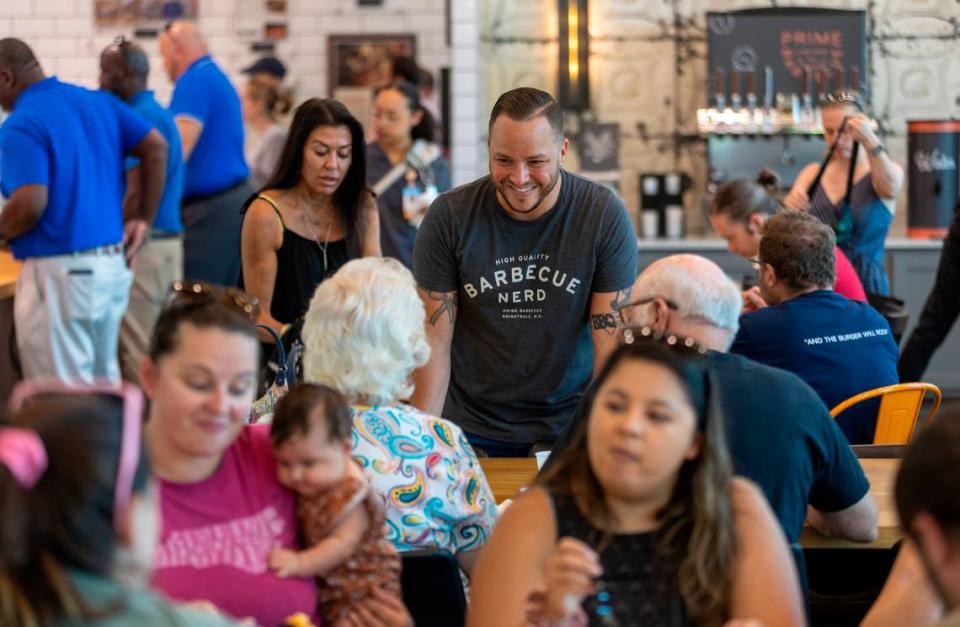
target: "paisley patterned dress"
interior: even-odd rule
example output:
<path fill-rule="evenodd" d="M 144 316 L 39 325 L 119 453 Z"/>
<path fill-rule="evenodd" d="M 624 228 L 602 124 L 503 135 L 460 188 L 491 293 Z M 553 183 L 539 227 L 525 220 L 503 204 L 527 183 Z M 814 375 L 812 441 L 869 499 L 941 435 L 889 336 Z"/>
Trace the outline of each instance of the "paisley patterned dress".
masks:
<path fill-rule="evenodd" d="M 497 513 L 496 503 L 476 456 L 460 428 L 445 420 L 423 413 L 410 405 L 399 404 L 387 406 L 352 406 L 353 428 L 353 457 L 370 478 L 372 487 L 385 497 L 386 537 L 400 551 L 428 548 L 444 549 L 454 553 L 478 549 L 486 543 L 496 521 Z"/>

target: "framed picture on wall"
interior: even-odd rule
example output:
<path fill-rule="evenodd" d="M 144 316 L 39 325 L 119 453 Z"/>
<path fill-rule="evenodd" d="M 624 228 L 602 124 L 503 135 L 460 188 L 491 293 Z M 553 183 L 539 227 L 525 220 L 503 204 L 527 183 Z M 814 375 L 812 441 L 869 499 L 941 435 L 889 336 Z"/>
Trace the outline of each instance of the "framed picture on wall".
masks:
<path fill-rule="evenodd" d="M 96 26 L 141 25 L 145 23 L 169 21 L 175 19 L 195 19 L 198 14 L 197 6 L 199 0 L 94 0 L 94 13 Z"/>
<path fill-rule="evenodd" d="M 394 56 L 403 56 L 416 57 L 416 36 L 412 34 L 348 34 L 348 35 L 329 35 L 328 70 L 329 94 L 335 94 L 338 88 L 344 87 L 357 88 L 371 88 L 389 81 L 390 59 Z"/>

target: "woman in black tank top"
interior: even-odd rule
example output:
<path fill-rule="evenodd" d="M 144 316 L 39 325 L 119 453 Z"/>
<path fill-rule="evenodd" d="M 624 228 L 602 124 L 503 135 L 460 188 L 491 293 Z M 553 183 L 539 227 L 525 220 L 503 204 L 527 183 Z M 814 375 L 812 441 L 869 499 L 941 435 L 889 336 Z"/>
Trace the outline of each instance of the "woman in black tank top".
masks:
<path fill-rule="evenodd" d="M 304 314 L 317 285 L 351 259 L 363 256 L 380 256 L 378 212 L 373 196 L 365 187 L 366 171 L 365 145 L 362 126 L 342 104 L 335 100 L 314 98 L 297 107 L 276 171 L 263 188 L 245 204 L 241 241 L 242 270 L 240 286 L 261 301 L 261 314 L 257 322 L 268 325 L 280 332 Z"/>
<path fill-rule="evenodd" d="M 471 583 L 470 627 L 517 625 L 644 627 L 696 625 L 719 626 L 732 619 L 755 619 L 768 627 L 804 625 L 798 578 L 783 533 L 758 489 L 743 479 L 732 477 L 718 400 L 711 392 L 703 354 L 670 336 L 672 348 L 644 336 L 615 350 L 581 403 L 580 410 L 589 413 L 580 431 L 530 490 L 507 509 L 479 559 Z"/>

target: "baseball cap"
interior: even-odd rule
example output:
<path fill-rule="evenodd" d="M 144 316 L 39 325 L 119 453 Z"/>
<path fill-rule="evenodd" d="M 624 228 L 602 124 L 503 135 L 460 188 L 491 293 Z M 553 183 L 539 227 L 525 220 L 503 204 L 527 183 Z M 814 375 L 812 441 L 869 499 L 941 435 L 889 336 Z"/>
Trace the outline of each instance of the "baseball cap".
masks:
<path fill-rule="evenodd" d="M 285 66 L 275 57 L 262 57 L 250 66 L 241 71 L 245 74 L 249 74 L 264 73 L 272 75 L 282 80 L 285 76 L 286 72 Z"/>

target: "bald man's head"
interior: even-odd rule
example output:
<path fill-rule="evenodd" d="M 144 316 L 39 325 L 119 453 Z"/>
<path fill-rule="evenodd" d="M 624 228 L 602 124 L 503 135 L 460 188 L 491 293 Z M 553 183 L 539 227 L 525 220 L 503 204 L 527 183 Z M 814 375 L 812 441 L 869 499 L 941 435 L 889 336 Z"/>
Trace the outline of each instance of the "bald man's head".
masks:
<path fill-rule="evenodd" d="M 44 78 L 41 67 L 30 47 L 21 40 L 14 38 L 0 39 L 0 105 L 4 110 L 11 111 L 16 99 L 25 88 Z"/>
<path fill-rule="evenodd" d="M 159 51 L 163 59 L 164 67 L 171 81 L 175 81 L 198 59 L 208 54 L 207 46 L 201 33 L 193 23 L 177 20 L 169 24 L 159 38 Z"/>
<path fill-rule="evenodd" d="M 128 100 L 137 93 L 145 89 L 149 72 L 149 61 L 143 49 L 135 43 L 122 38 L 115 43 L 108 47 L 101 53 L 99 82 L 101 89 L 111 92 L 122 100 Z"/>
<path fill-rule="evenodd" d="M 726 350 L 738 328 L 742 299 L 739 289 L 714 262 L 698 255 L 682 254 L 662 258 L 649 265 L 638 277 L 633 286 L 632 295 L 635 306 L 624 308 L 624 318 L 629 326 L 656 326 L 659 330 L 688 336 L 704 345 L 717 350 Z"/>

